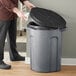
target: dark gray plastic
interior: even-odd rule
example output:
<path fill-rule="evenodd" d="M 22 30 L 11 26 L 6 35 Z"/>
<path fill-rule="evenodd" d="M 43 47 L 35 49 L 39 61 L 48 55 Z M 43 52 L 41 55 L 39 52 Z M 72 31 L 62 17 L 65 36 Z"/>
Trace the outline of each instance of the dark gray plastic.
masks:
<path fill-rule="evenodd" d="M 62 29 L 66 28 L 66 21 L 62 18 L 64 17 L 62 17 L 58 14 L 55 12 L 51 10 L 46 9 L 37 7 L 36 7 L 32 9 L 30 13 L 30 15 L 33 20 L 33 23 L 34 21 L 37 25 L 45 27 L 44 26 L 51 28 L 58 29 Z"/>
<path fill-rule="evenodd" d="M 46 30 L 46 29 L 48 30 L 53 29 L 48 27 L 43 26 L 45 27 L 41 26 L 40 26 L 33 22 L 31 22 L 26 26 L 29 27 L 35 30 Z"/>

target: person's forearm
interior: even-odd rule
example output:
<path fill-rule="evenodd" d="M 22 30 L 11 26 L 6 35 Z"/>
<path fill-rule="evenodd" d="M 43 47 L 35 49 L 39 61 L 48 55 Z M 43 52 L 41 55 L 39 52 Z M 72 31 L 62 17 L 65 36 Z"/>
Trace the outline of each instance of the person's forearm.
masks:
<path fill-rule="evenodd" d="M 22 3 L 24 3 L 24 5 L 28 6 L 29 1 L 27 0 L 26 0 Z"/>
<path fill-rule="evenodd" d="M 25 0 L 23 3 L 24 5 L 30 9 L 31 9 L 36 6 L 34 5 L 30 2 L 31 1 Z"/>
<path fill-rule="evenodd" d="M 25 4 L 25 5 L 30 1 L 26 0 L 22 2 Z"/>

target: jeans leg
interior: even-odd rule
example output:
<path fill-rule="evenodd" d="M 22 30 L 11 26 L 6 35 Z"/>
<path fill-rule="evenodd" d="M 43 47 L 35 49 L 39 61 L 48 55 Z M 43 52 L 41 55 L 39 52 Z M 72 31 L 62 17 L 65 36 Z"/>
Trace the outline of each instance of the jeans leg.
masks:
<path fill-rule="evenodd" d="M 0 21 L 0 60 L 3 60 L 4 56 L 4 50 L 5 40 L 7 32 L 10 22 L 8 21 Z"/>
<path fill-rule="evenodd" d="M 20 56 L 16 49 L 16 30 L 17 32 L 16 25 L 16 20 L 12 20 L 8 30 L 8 41 L 10 45 L 10 51 L 9 49 L 10 56 L 10 60 L 15 61 L 24 61 L 25 59 L 25 57 Z"/>
<path fill-rule="evenodd" d="M 9 47 L 10 58 L 13 57 L 17 56 L 15 55 L 19 53 L 17 52 L 16 47 L 16 33 L 17 29 L 16 24 L 16 18 L 15 20 L 11 20 L 11 23 L 8 30 L 7 39 L 9 43 L 10 49 Z"/>

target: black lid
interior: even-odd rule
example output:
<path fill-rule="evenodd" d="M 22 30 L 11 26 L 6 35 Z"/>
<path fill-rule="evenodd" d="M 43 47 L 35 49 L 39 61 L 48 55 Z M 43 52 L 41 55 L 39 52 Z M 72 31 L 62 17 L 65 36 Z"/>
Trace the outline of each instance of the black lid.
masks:
<path fill-rule="evenodd" d="M 30 13 L 31 18 L 35 21 L 35 23 L 39 25 L 40 26 L 46 26 L 52 28 L 60 28 L 61 29 L 66 28 L 66 22 L 61 16 L 54 12 L 50 10 L 45 9 L 43 8 L 35 7 L 34 9 L 33 7 Z"/>
<path fill-rule="evenodd" d="M 26 26 L 29 28 L 31 28 L 35 30 L 50 30 L 51 28 L 43 26 L 40 26 L 34 23 L 35 22 L 31 22 Z"/>

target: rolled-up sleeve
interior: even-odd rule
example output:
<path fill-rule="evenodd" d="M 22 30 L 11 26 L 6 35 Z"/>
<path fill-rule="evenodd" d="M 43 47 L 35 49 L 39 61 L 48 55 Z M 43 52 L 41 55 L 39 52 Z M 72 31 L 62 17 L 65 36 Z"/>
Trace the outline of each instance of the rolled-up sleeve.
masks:
<path fill-rule="evenodd" d="M 16 7 L 18 6 L 11 1 L 13 0 L 0 0 L 0 1 L 4 8 L 5 7 L 8 11 L 12 12 L 14 7 Z"/>

